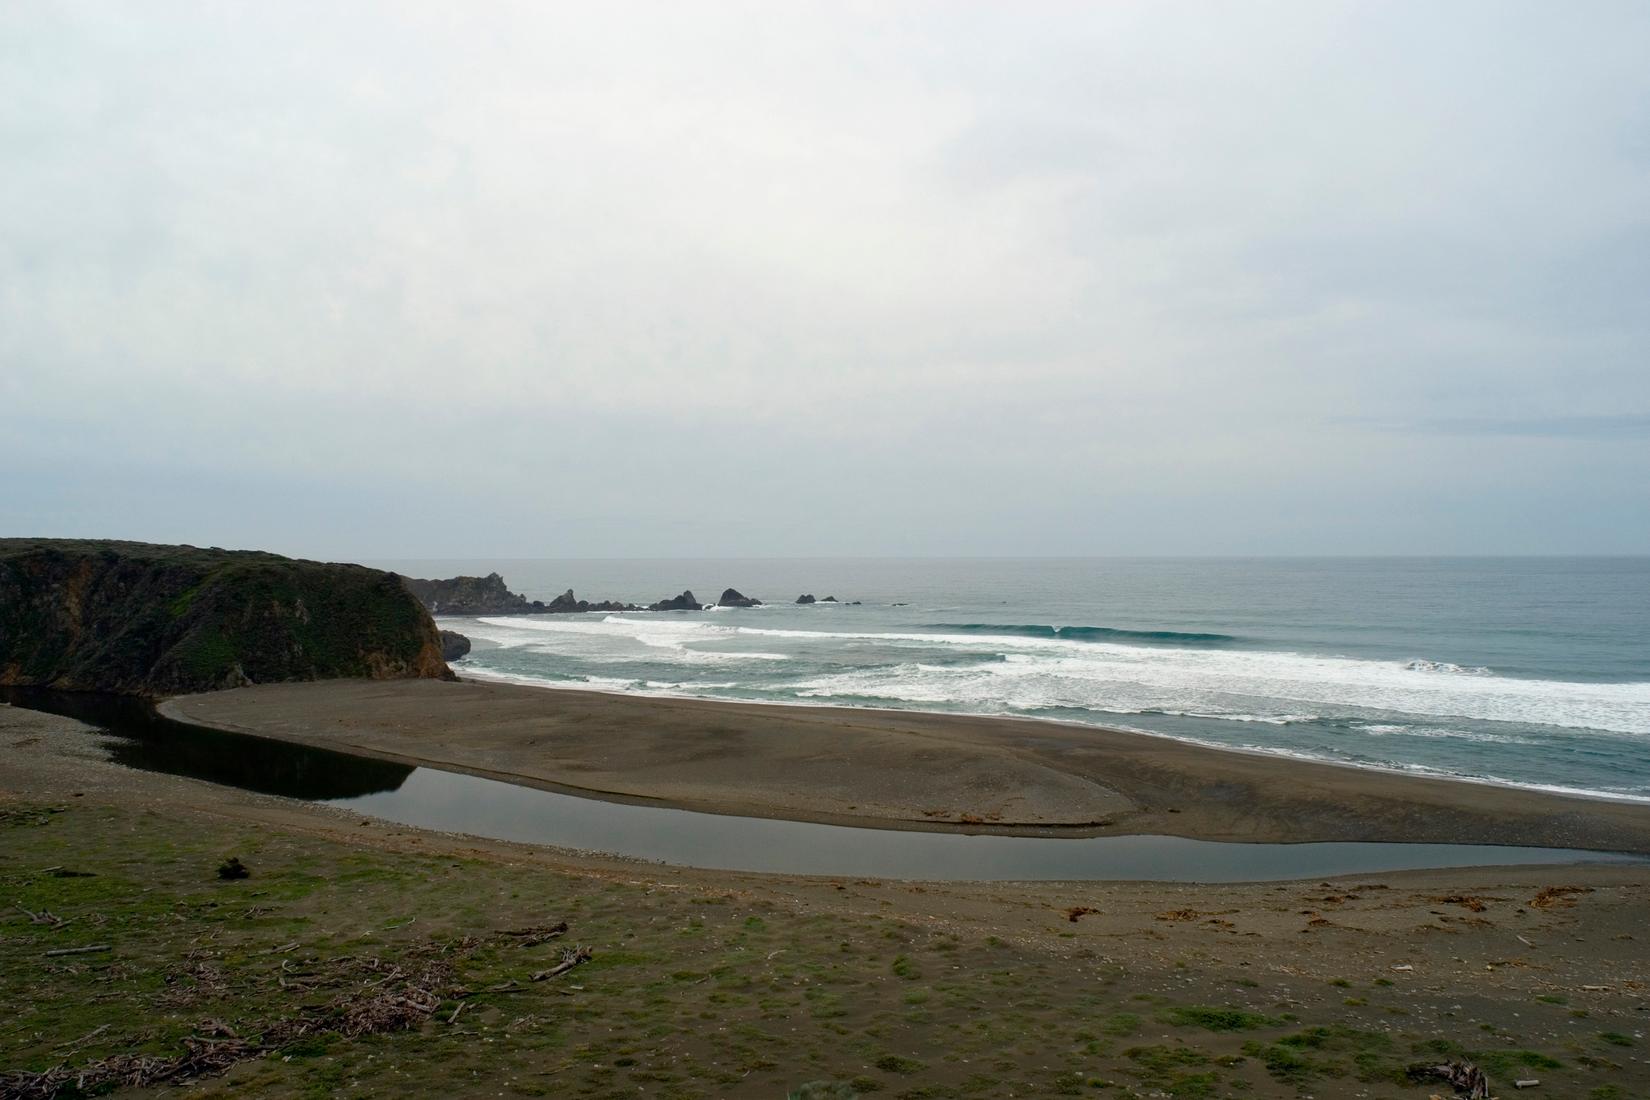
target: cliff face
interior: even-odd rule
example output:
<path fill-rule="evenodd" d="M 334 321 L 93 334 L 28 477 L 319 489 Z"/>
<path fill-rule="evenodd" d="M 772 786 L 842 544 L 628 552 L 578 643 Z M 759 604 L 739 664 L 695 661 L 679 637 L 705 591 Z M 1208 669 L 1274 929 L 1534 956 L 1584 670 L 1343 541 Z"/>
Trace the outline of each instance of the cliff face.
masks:
<path fill-rule="evenodd" d="M 354 677 L 387 678 L 450 677 L 433 621 L 396 575 L 359 566 L 301 561 L 264 553 L 107 541 L 0 539 L 0 683 L 148 695 L 176 694 L 268 682 Z"/>

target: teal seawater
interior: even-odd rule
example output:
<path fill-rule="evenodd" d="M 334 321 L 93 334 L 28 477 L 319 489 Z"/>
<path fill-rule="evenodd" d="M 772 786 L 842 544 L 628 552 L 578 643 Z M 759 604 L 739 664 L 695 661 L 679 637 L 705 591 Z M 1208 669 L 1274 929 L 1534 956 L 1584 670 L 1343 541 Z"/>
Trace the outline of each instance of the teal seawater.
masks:
<path fill-rule="evenodd" d="M 415 577 L 500 571 L 515 591 L 546 600 L 571 586 L 584 598 L 648 603 L 690 587 L 703 602 L 730 586 L 770 602 L 762 608 L 684 613 L 464 618 L 448 622 L 475 643 L 460 674 L 624 692 L 1034 717 L 1133 729 L 1206 743 L 1420 773 L 1650 800 L 1650 558 L 1338 559 L 462 560 L 375 562 Z M 844 602 L 796 606 L 800 592 Z"/>

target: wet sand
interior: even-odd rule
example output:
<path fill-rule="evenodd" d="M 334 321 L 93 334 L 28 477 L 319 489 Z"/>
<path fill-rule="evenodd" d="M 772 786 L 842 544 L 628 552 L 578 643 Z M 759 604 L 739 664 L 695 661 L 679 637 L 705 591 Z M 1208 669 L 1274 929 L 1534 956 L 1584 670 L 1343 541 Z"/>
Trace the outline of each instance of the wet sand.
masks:
<path fill-rule="evenodd" d="M 596 797 L 720 813 L 890 828 L 1075 835 L 1157 834 L 1253 842 L 1370 841 L 1512 844 L 1650 853 L 1650 806 L 1395 774 L 1208 748 L 1158 737 L 1041 721 L 636 697 L 466 681 L 336 681 L 318 684 L 270 685 L 168 700 L 161 712 L 184 721 Z"/>

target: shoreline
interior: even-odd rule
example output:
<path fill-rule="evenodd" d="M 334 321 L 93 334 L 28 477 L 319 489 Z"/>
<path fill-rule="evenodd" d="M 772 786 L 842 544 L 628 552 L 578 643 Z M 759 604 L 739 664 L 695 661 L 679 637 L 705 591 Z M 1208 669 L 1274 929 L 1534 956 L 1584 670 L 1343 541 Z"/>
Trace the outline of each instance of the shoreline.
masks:
<path fill-rule="evenodd" d="M 1361 841 L 1505 844 L 1650 854 L 1650 808 L 1638 803 L 1536 792 L 1531 789 L 1399 773 L 1268 753 L 1208 747 L 1176 738 L 1021 717 L 998 718 L 850 708 L 667 698 L 466 680 L 456 684 L 377 680 L 264 686 L 165 700 L 158 710 L 177 720 L 589 797 L 721 814 L 889 829 L 1050 836 L 1166 835 L 1211 840 L 1268 842 Z"/>
<path fill-rule="evenodd" d="M 1228 745 L 1215 741 L 1123 725 L 1105 725 L 1078 720 L 1006 713 L 942 711 L 929 709 L 864 706 L 777 699 L 733 699 L 664 691 L 625 691 L 466 668 L 460 678 L 485 683 L 497 683 L 556 692 L 584 693 L 625 698 L 722 703 L 735 706 L 813 709 L 863 713 L 892 717 L 915 715 L 1051 725 L 1076 730 L 1161 739 L 1221 753 L 1241 754 L 1409 778 L 1434 780 L 1606 803 L 1650 807 L 1650 797 L 1526 783 L 1494 777 L 1459 775 L 1417 765 L 1413 769 L 1372 763 L 1362 763 L 1261 746 Z"/>

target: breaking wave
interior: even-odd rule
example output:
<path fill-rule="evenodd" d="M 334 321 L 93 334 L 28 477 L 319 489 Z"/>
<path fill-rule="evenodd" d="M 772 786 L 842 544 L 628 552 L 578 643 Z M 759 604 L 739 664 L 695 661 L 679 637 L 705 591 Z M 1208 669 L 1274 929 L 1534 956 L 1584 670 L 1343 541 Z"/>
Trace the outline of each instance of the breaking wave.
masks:
<path fill-rule="evenodd" d="M 1185 646 L 1215 646 L 1232 644 L 1240 639 L 1228 634 L 1171 631 L 1167 630 L 1140 630 L 1093 626 L 1042 625 L 1038 624 L 936 623 L 926 624 L 926 628 L 951 633 L 1012 636 L 1066 640 L 1109 642 L 1129 642 Z"/>
<path fill-rule="evenodd" d="M 1405 663 L 1404 668 L 1411 671 L 1457 675 L 1488 676 L 1496 675 L 1491 668 L 1478 666 L 1464 666 L 1448 662 L 1416 658 Z"/>

